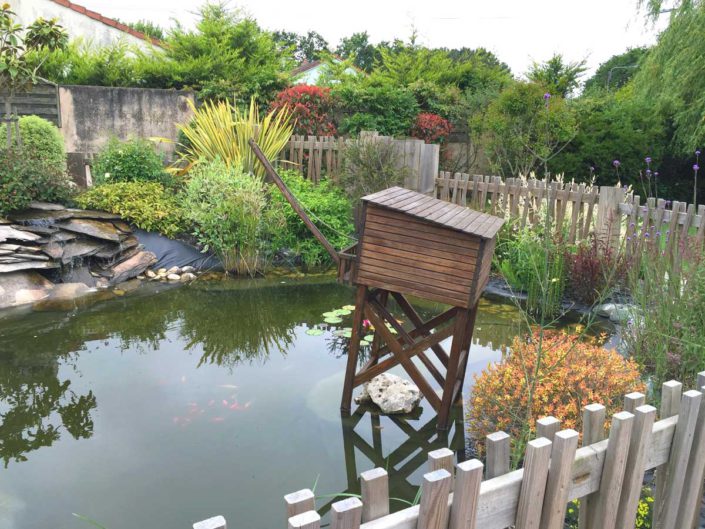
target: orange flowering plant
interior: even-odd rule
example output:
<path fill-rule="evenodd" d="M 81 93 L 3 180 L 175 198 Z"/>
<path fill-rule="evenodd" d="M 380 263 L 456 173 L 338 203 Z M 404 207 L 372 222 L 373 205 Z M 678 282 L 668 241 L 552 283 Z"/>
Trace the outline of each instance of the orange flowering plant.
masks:
<path fill-rule="evenodd" d="M 636 364 L 632 359 L 625 359 L 617 352 L 583 340 L 578 336 L 556 331 L 535 331 L 529 340 L 515 338 L 509 355 L 499 363 L 491 364 L 476 377 L 468 407 L 468 427 L 470 435 L 476 440 L 483 440 L 486 435 L 500 430 L 508 433 L 520 450 L 514 450 L 516 460 L 522 455 L 523 447 L 535 430 L 536 420 L 546 416 L 553 416 L 560 420 L 563 428 L 581 429 L 582 408 L 589 403 L 600 403 L 606 406 L 608 417 L 621 409 L 624 395 L 634 391 L 646 391 Z M 484 446 L 477 446 L 482 452 Z"/>

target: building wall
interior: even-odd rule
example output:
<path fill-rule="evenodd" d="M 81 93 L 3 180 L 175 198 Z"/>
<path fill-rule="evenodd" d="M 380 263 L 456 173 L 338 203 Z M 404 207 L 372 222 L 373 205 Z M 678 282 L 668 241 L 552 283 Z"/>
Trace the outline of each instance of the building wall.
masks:
<path fill-rule="evenodd" d="M 97 46 L 106 46 L 121 41 L 129 45 L 134 45 L 146 50 L 153 46 L 143 39 L 112 26 L 107 23 L 50 0 L 11 0 L 12 9 L 17 15 L 18 21 L 24 25 L 30 24 L 40 17 L 47 19 L 57 18 L 59 22 L 68 32 L 71 39 L 80 38 Z M 87 11 L 94 16 L 101 17 L 98 13 Z"/>
<path fill-rule="evenodd" d="M 135 137 L 145 138 L 160 137 L 176 140 L 178 136 L 177 123 L 186 123 L 192 118 L 192 111 L 187 103 L 187 99 L 194 101 L 194 92 L 157 89 L 80 86 L 60 86 L 59 93 L 61 116 L 61 131 L 65 141 L 67 152 L 96 153 L 113 136 L 123 140 Z M 174 145 L 161 143 L 158 148 L 169 154 L 173 152 Z"/>

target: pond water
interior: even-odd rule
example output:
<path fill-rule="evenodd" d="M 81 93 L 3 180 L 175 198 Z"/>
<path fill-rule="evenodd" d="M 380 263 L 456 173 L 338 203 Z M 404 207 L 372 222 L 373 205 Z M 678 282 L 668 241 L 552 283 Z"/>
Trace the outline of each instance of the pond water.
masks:
<path fill-rule="evenodd" d="M 427 404 L 412 417 L 392 419 L 365 412 L 343 420 L 338 410 L 345 366 L 345 339 L 334 336 L 331 329 L 316 337 L 305 332 L 322 323 L 322 313 L 352 303 L 354 291 L 325 279 L 312 281 L 232 281 L 195 284 L 177 289 L 153 285 L 126 296 L 76 310 L 11 314 L 0 321 L 0 529 L 67 529 L 91 527 L 71 514 L 80 513 L 112 529 L 141 527 L 172 529 L 189 527 L 193 522 L 221 513 L 234 528 L 269 529 L 286 526 L 282 495 L 316 484 L 317 495 L 357 491 L 357 474 L 378 465 L 389 466 L 391 496 L 412 501 L 424 470 L 427 450 L 449 445 L 463 460 L 466 451 L 461 416 L 447 435 L 436 434 L 434 414 Z M 473 374 L 497 359 L 519 329 L 516 309 L 509 303 L 481 301 L 468 370 L 468 388 Z M 421 312 L 436 313 L 442 308 L 427 304 L 418 307 Z M 331 499 L 323 496 L 316 502 L 325 511 Z M 396 509 L 407 506 L 395 500 Z"/>

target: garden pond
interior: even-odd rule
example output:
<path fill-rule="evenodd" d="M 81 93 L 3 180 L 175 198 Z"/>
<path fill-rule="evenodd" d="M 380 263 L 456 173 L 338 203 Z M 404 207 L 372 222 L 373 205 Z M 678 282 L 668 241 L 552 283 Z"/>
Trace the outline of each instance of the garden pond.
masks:
<path fill-rule="evenodd" d="M 132 527 L 170 529 L 190 527 L 193 522 L 221 513 L 235 528 L 268 529 L 285 526 L 284 494 L 316 484 L 317 506 L 328 509 L 334 493 L 356 493 L 358 473 L 382 465 L 389 470 L 393 509 L 402 509 L 415 497 L 428 450 L 448 446 L 463 460 L 467 449 L 461 413 L 447 435 L 436 433 L 434 412 L 424 402 L 411 417 L 382 417 L 364 410 L 342 419 L 339 410 L 347 339 L 324 321 L 322 314 L 352 303 L 353 291 L 328 279 L 277 280 L 197 282 L 184 288 L 151 283 L 125 296 L 70 310 L 9 312 L 0 321 L 0 529 L 71 529 L 91 526 L 71 513 L 90 517 L 109 529 Z M 468 369 L 473 374 L 500 357 L 519 330 L 520 314 L 510 302 L 481 300 Z M 442 307 L 421 304 L 416 307 L 428 316 Z M 350 316 L 343 314 L 339 328 L 350 324 Z"/>

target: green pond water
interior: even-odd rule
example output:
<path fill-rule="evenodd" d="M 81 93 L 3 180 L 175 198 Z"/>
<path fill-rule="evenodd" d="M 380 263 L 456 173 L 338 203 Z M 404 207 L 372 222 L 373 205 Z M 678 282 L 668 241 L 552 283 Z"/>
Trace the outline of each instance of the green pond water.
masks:
<path fill-rule="evenodd" d="M 466 456 L 461 414 L 447 435 L 437 435 L 434 415 L 427 403 L 412 418 L 386 418 L 363 410 L 346 419 L 338 411 L 344 370 L 346 339 L 333 335 L 334 327 L 322 325 L 322 313 L 352 303 L 353 291 L 327 280 L 297 282 L 276 280 L 212 282 L 177 288 L 151 285 L 126 296 L 71 310 L 7 313 L 0 320 L 0 529 L 67 529 L 91 527 L 71 514 L 84 514 L 111 529 L 146 527 L 153 529 L 187 528 L 196 521 L 222 513 L 233 528 L 268 529 L 285 526 L 283 494 L 315 485 L 317 495 L 357 491 L 357 474 L 379 465 L 389 466 L 391 496 L 412 501 L 425 468 L 426 451 L 448 445 L 462 461 Z M 481 301 L 468 370 L 467 392 L 474 374 L 499 357 L 518 330 L 518 313 L 510 303 Z M 441 311 L 441 306 L 423 305 L 418 310 L 427 314 Z M 316 502 L 325 514 L 332 498 L 320 497 Z M 316 325 L 326 331 L 315 337 L 305 332 Z M 407 507 L 396 500 L 393 509 Z M 350 325 L 349 316 L 338 327 Z"/>

